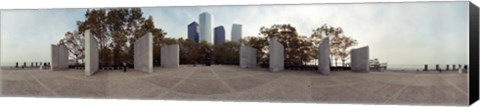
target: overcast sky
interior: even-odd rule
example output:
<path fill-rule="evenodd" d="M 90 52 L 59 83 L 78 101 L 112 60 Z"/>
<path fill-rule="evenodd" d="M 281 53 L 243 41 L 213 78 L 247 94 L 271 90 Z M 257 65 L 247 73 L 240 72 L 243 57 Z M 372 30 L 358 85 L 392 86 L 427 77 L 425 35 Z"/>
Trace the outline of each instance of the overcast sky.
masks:
<path fill-rule="evenodd" d="M 242 36 L 257 36 L 261 26 L 270 26 L 274 24 L 290 24 L 297 28 L 300 35 L 311 36 L 312 30 L 324 24 L 328 24 L 337 27 L 342 27 L 346 35 L 358 39 L 359 45 L 355 47 L 370 46 L 370 58 L 379 58 L 381 62 L 387 62 L 391 64 L 468 64 L 468 2 L 419 2 L 417 3 L 379 3 L 357 4 L 326 4 L 304 5 L 276 5 L 242 6 L 178 7 L 150 7 L 142 8 L 145 17 L 152 16 L 156 27 L 163 29 L 167 32 L 167 37 L 187 37 L 187 25 L 194 21 L 198 21 L 198 15 L 202 12 L 210 12 L 214 17 L 214 27 L 224 25 L 226 33 L 226 39 L 230 40 L 231 27 L 233 23 L 243 24 Z M 85 9 L 45 9 L 41 10 L 1 10 L 1 64 L 10 64 L 16 62 L 28 62 L 37 61 L 48 62 L 51 58 L 51 44 L 55 44 L 63 37 L 65 32 L 75 30 L 77 20 L 84 20 Z"/>

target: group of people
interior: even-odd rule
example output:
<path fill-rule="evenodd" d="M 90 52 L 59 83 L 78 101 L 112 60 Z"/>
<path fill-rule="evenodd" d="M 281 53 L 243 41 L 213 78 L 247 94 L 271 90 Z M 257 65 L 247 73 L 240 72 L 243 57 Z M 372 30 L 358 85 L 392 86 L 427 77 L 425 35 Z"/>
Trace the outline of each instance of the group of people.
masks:
<path fill-rule="evenodd" d="M 42 64 L 41 62 L 40 65 L 36 65 L 38 64 L 36 62 L 34 67 L 33 63 L 34 65 L 33 61 L 31 66 L 32 68 L 35 67 L 40 67 L 40 69 L 44 69 L 49 67 L 49 64 L 45 63 Z M 15 67 L 15 68 L 22 68 L 23 69 L 27 68 L 27 64 L 25 61 L 24 64 L 20 67 L 19 66 L 18 62 L 16 62 Z"/>
<path fill-rule="evenodd" d="M 466 71 L 468 70 L 468 66 L 467 65 L 463 65 L 463 67 L 459 65 L 458 68 L 459 69 L 454 69 L 456 68 L 452 69 L 453 71 L 458 70 L 459 73 L 463 73 L 461 72 Z M 440 72 L 442 72 L 442 70 L 438 64 L 436 66 L 436 70 Z M 424 70 L 424 71 L 428 71 L 428 65 L 425 65 Z M 447 69 L 445 70 L 450 70 L 448 68 L 450 67 L 447 65 Z M 455 67 L 454 65 L 453 67 Z"/>

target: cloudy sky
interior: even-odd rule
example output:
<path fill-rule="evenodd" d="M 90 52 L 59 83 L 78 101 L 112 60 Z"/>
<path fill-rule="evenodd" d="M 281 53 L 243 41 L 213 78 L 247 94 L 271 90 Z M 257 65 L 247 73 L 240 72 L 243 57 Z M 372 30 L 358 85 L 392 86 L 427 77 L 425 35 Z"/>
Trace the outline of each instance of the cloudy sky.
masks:
<path fill-rule="evenodd" d="M 257 36 L 261 26 L 270 26 L 274 24 L 290 24 L 297 28 L 300 35 L 310 36 L 313 29 L 325 24 L 343 28 L 346 35 L 358 39 L 359 45 L 355 47 L 370 46 L 370 58 L 379 58 L 381 62 L 387 62 L 391 64 L 468 64 L 468 2 L 419 2 L 417 3 L 378 3 L 356 4 L 325 4 L 303 5 L 267 5 L 245 6 L 219 6 L 197 7 L 193 6 L 185 7 L 148 7 L 142 8 L 145 17 L 153 16 L 156 27 L 163 29 L 168 33 L 166 37 L 187 37 L 187 25 L 194 21 L 198 21 L 198 15 L 202 12 L 210 12 L 214 17 L 214 26 L 224 25 L 226 32 L 226 39 L 230 40 L 231 25 L 235 23 L 243 24 L 243 36 Z M 46 62 L 50 60 L 51 44 L 55 44 L 62 38 L 64 33 L 76 29 L 76 20 L 84 20 L 85 9 L 46 9 L 42 10 L 1 10 L 1 64 L 10 64 L 14 62 L 24 62 L 39 61 Z"/>

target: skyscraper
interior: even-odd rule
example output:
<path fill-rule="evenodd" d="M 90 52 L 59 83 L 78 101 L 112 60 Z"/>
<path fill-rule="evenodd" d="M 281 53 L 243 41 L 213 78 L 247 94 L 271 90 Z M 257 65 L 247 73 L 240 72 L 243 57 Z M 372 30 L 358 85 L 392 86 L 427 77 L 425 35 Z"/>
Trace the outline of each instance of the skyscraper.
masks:
<path fill-rule="evenodd" d="M 242 39 L 242 25 L 240 24 L 233 24 L 232 26 L 231 37 L 231 41 L 238 42 Z"/>
<path fill-rule="evenodd" d="M 199 42 L 199 38 L 198 27 L 198 23 L 194 21 L 195 22 L 190 23 L 188 26 L 188 39 L 191 39 L 195 41 L 195 42 Z"/>
<path fill-rule="evenodd" d="M 204 40 L 211 44 L 213 44 L 212 35 L 213 37 L 213 28 L 212 30 L 213 22 L 213 17 L 210 13 L 206 12 L 204 12 L 199 15 L 199 33 L 200 41 L 204 41 Z"/>
<path fill-rule="evenodd" d="M 223 26 L 217 26 L 219 27 L 215 27 L 214 30 L 214 44 L 217 45 L 222 45 L 225 41 L 225 30 Z"/>

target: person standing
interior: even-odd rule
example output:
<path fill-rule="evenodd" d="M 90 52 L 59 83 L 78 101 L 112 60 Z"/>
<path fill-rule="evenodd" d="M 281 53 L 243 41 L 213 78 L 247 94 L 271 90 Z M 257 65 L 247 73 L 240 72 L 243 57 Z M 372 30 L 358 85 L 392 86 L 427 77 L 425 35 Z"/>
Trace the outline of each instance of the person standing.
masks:
<path fill-rule="evenodd" d="M 126 62 L 123 62 L 123 68 L 124 72 L 126 72 L 127 66 Z"/>

